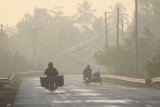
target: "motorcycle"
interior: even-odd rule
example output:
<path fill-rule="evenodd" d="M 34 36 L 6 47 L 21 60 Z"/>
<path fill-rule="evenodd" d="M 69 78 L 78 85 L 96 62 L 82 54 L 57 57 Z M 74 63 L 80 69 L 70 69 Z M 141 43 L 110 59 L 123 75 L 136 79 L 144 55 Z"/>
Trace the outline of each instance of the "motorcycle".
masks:
<path fill-rule="evenodd" d="M 55 91 L 58 87 L 62 87 L 64 84 L 64 79 L 63 75 L 56 75 L 58 76 L 48 77 L 40 77 L 40 80 L 41 86 L 47 89 L 51 92 Z"/>
<path fill-rule="evenodd" d="M 94 76 L 84 76 L 87 78 L 84 79 L 84 83 L 88 84 L 87 85 L 88 87 L 90 83 L 100 83 L 102 87 L 102 78 L 100 76 L 100 72 L 96 72 L 92 75 Z"/>

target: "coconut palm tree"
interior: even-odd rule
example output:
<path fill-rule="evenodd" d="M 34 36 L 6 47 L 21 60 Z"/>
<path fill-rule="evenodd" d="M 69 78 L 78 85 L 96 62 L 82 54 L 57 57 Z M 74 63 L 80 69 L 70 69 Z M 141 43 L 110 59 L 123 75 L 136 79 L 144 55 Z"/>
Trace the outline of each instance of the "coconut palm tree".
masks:
<path fill-rule="evenodd" d="M 79 25 L 83 28 L 90 28 L 94 20 L 95 16 L 94 14 L 95 10 L 90 7 L 93 5 L 86 0 L 85 0 L 81 3 L 83 4 L 78 4 L 77 10 L 78 12 L 75 16 L 75 18 Z"/>
<path fill-rule="evenodd" d="M 114 25 L 116 22 L 117 26 L 117 48 L 119 45 L 119 29 L 121 24 L 122 35 L 122 39 L 124 39 L 124 26 L 128 21 L 128 14 L 126 13 L 126 9 L 122 4 L 116 3 L 114 7 L 110 7 L 110 11 L 108 12 L 107 13 L 107 17 L 108 23 Z"/>

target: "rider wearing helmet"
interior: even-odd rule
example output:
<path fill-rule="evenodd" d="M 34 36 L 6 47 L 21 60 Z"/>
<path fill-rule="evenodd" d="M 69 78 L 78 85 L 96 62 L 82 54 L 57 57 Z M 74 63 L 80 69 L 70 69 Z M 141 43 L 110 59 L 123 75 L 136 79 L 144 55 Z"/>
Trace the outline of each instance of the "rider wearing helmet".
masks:
<path fill-rule="evenodd" d="M 47 82 L 47 83 L 46 87 L 52 90 L 53 90 L 57 89 L 57 85 L 54 78 L 56 78 L 54 77 L 58 75 L 58 72 L 56 68 L 54 66 L 53 68 L 53 63 L 51 62 L 48 63 L 48 67 L 45 71 L 44 74 L 47 75 L 47 79 L 48 77 Z"/>
<path fill-rule="evenodd" d="M 86 65 L 88 66 L 84 69 L 83 73 L 84 77 L 83 79 L 86 80 L 86 78 L 91 79 L 92 79 L 92 71 L 90 67 L 90 65 Z"/>
<path fill-rule="evenodd" d="M 52 77 L 58 75 L 58 72 L 56 68 L 54 66 L 53 68 L 53 63 L 51 62 L 48 63 L 48 68 L 46 69 L 44 74 L 48 76 L 46 77 Z"/>

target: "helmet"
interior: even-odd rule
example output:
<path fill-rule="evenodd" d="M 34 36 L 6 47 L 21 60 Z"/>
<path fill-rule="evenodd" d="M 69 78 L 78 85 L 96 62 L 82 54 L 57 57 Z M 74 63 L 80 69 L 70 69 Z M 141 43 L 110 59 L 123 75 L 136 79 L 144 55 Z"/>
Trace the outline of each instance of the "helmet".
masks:
<path fill-rule="evenodd" d="M 52 61 L 51 63 L 50 61 L 48 64 L 48 67 L 52 67 L 53 65 Z"/>

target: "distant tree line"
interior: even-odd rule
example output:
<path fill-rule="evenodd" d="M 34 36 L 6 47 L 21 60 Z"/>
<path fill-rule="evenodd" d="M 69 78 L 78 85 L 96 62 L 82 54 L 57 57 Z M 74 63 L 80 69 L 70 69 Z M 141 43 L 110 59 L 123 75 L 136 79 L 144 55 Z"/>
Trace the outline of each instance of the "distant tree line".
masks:
<path fill-rule="evenodd" d="M 7 40 L 3 40 L 3 43 L 4 42 L 2 47 L 5 48 L 8 53 L 14 54 L 18 51 L 19 51 L 19 55 L 20 57 L 24 56 L 24 60 L 29 60 L 32 64 L 33 66 L 33 60 L 35 59 L 36 63 L 36 68 L 38 69 L 43 68 L 47 65 L 48 61 L 54 60 L 52 61 L 58 62 L 59 60 L 63 60 L 60 56 L 61 52 L 76 45 L 85 41 L 95 36 L 104 36 L 104 21 L 102 17 L 97 17 L 95 14 L 96 10 L 92 9 L 92 4 L 90 3 L 86 0 L 85 0 L 77 6 L 77 13 L 71 16 L 68 16 L 63 13 L 63 8 L 61 7 L 56 7 L 51 10 L 48 10 L 44 8 L 35 8 L 34 11 L 33 15 L 26 13 L 17 23 L 16 28 L 11 28 L 7 26 L 5 26 L 5 31 L 9 34 L 5 35 L 7 36 Z M 33 51 L 35 46 L 35 53 Z M 8 31 L 13 31 L 9 33 Z M 33 53 L 34 54 L 35 54 L 35 58 L 34 57 Z"/>
<path fill-rule="evenodd" d="M 1 49 L 0 52 L 0 72 L 1 76 L 6 75 L 8 75 L 14 72 L 16 73 L 17 72 L 23 72 L 27 71 L 32 70 L 32 64 L 28 61 L 22 56 L 17 52 L 18 53 L 13 54 L 6 52 L 5 51 Z"/>
<path fill-rule="evenodd" d="M 135 42 L 134 21 L 135 21 L 134 17 L 132 23 L 129 23 L 128 27 L 125 32 L 125 36 L 126 34 L 124 42 L 122 42 L 118 49 L 116 46 L 112 46 L 108 48 L 104 48 L 101 52 L 96 53 L 97 62 L 107 67 L 109 73 L 113 74 L 122 75 L 133 77 L 155 77 L 160 76 L 160 71 L 159 67 L 160 61 L 159 57 L 160 53 L 159 48 L 160 50 L 160 42 L 159 44 L 160 38 L 160 31 L 157 29 L 160 27 L 159 20 L 160 16 L 160 12 L 158 11 L 160 8 L 160 1 L 156 0 L 138 0 L 138 50 L 138 72 L 135 68 Z"/>
<path fill-rule="evenodd" d="M 36 61 L 37 63 L 41 63 L 43 65 L 47 63 L 51 58 L 55 61 L 59 60 L 61 58 L 57 58 L 61 52 L 67 49 L 85 41 L 93 37 L 98 36 L 104 37 L 104 21 L 102 17 L 97 17 L 95 14 L 96 10 L 92 9 L 92 4 L 85 0 L 82 3 L 77 6 L 77 13 L 76 13 L 72 16 L 68 16 L 63 13 L 62 7 L 56 7 L 52 10 L 48 10 L 43 8 L 36 8 L 34 9 L 34 13 L 33 15 L 27 14 L 25 14 L 23 18 L 18 22 L 16 27 L 17 31 L 16 35 L 17 39 L 13 38 L 11 44 L 14 44 L 10 47 L 16 46 L 17 50 L 20 50 L 20 54 L 24 55 L 28 59 L 32 61 L 33 59 L 33 47 L 34 43 L 32 42 L 35 42 L 36 56 Z M 35 36 L 35 41 L 33 41 L 33 40 Z"/>

